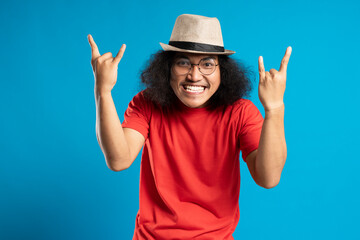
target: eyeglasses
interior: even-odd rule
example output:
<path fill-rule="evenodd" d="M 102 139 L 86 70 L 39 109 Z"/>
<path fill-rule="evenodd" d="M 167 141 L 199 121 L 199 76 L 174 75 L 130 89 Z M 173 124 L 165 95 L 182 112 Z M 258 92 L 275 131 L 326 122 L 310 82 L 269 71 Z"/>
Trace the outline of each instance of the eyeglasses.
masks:
<path fill-rule="evenodd" d="M 178 58 L 177 60 L 176 58 L 172 67 L 176 75 L 186 75 L 190 73 L 192 66 L 198 66 L 199 72 L 203 75 L 209 75 L 213 73 L 218 65 L 213 58 L 207 58 L 201 59 L 199 63 L 197 64 L 192 64 L 189 59 L 185 58 Z"/>

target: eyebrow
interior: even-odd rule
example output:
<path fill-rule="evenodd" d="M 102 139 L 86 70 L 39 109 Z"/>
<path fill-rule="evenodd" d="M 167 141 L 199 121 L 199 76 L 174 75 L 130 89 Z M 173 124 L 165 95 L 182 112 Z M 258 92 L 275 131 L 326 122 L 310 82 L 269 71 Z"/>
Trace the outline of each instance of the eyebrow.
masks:
<path fill-rule="evenodd" d="M 174 57 L 177 59 L 180 58 L 184 58 L 189 60 L 189 59 L 186 55 L 179 54 L 179 55 Z M 205 57 L 200 60 L 203 60 L 212 59 L 216 60 L 216 57 L 214 56 L 207 56 L 209 57 Z"/>

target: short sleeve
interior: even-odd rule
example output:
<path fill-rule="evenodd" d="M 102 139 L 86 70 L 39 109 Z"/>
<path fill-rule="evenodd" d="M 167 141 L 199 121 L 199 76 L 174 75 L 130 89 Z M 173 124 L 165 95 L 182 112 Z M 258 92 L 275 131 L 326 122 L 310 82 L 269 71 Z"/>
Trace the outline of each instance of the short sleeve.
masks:
<path fill-rule="evenodd" d="M 245 101 L 240 112 L 239 135 L 239 142 L 243 160 L 246 162 L 246 158 L 250 153 L 258 148 L 263 122 L 264 120 L 260 112 L 256 106 L 249 100 L 245 100 Z"/>
<path fill-rule="evenodd" d="M 144 98 L 143 93 L 144 92 L 141 92 L 134 96 L 134 97 L 130 103 L 129 103 L 128 107 L 125 112 L 124 116 L 124 120 L 122 124 L 123 129 L 124 128 L 130 128 L 135 130 L 141 133 L 144 137 L 146 139 L 148 138 L 149 130 L 149 125 L 151 113 L 151 109 L 150 102 L 149 102 Z"/>

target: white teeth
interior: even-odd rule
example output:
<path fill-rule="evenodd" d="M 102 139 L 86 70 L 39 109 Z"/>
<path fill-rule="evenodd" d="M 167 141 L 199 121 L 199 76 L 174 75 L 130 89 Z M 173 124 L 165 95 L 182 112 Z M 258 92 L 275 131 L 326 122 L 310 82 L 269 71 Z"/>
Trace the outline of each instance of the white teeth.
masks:
<path fill-rule="evenodd" d="M 201 86 L 194 86 L 188 85 L 184 85 L 185 90 L 191 92 L 201 92 L 205 90 L 205 87 Z"/>

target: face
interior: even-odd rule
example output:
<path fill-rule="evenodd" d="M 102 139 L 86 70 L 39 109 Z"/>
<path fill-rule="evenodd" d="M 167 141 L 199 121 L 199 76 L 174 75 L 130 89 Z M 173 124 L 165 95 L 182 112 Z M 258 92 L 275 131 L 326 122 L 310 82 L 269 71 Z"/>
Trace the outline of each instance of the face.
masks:
<path fill-rule="evenodd" d="M 219 66 L 215 66 L 215 71 L 209 75 L 203 75 L 199 70 L 198 66 L 193 65 L 189 73 L 184 75 L 177 74 L 174 70 L 174 64 L 171 70 L 171 75 L 170 84 L 175 94 L 183 104 L 189 107 L 194 108 L 199 108 L 207 106 L 212 95 L 216 92 L 219 87 L 220 83 L 220 70 Z M 177 53 L 174 63 L 180 61 L 181 65 L 189 62 L 192 64 L 198 64 L 202 59 L 204 63 L 208 59 L 213 59 L 217 65 L 218 63 L 218 57 L 215 55 L 205 55 L 199 54 L 181 53 Z"/>

